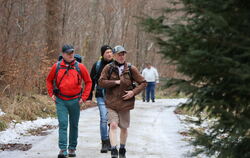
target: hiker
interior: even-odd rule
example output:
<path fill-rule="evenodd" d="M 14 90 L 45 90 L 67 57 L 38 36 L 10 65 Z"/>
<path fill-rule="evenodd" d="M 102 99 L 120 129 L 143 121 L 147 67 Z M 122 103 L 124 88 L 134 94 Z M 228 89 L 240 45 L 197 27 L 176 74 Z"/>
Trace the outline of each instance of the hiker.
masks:
<path fill-rule="evenodd" d="M 110 129 L 109 135 L 111 144 L 111 158 L 118 158 L 117 141 L 117 134 L 118 126 L 120 129 L 120 139 L 119 158 L 125 158 L 126 151 L 125 147 L 128 134 L 128 128 L 130 124 L 130 112 L 134 107 L 135 99 L 135 95 L 139 94 L 146 86 L 146 82 L 139 72 L 136 67 L 126 62 L 126 58 L 127 52 L 122 46 L 118 45 L 119 46 L 114 47 L 113 51 L 114 55 L 114 62 L 111 63 L 105 66 L 101 74 L 99 81 L 99 86 L 105 88 L 105 95 L 106 99 L 105 100 L 106 106 L 108 110 L 108 122 Z M 134 81 L 138 84 L 135 88 L 133 85 Z"/>
<path fill-rule="evenodd" d="M 145 79 L 147 81 L 146 94 L 146 101 L 149 102 L 150 100 L 150 96 L 153 103 L 154 101 L 155 103 L 155 89 L 156 83 L 159 83 L 159 77 L 157 69 L 153 67 L 150 63 L 146 63 L 146 68 L 142 71 L 142 75 Z"/>
<path fill-rule="evenodd" d="M 62 48 L 62 57 L 64 58 L 53 65 L 47 78 L 47 87 L 49 95 L 56 104 L 56 108 L 59 125 L 59 140 L 58 142 L 60 150 L 57 158 L 64 158 L 68 156 L 71 157 L 76 157 L 76 152 L 75 154 L 77 144 L 78 132 L 78 125 L 80 113 L 80 107 L 83 102 L 85 102 L 88 97 L 91 90 L 92 82 L 90 76 L 86 67 L 82 64 L 77 62 L 74 57 L 74 49 L 72 45 L 64 45 Z M 68 138 L 67 134 L 68 122 L 69 124 L 69 146 L 67 137 Z M 82 79 L 85 83 L 84 90 L 82 90 Z"/>
<path fill-rule="evenodd" d="M 112 48 L 108 45 L 103 45 L 101 48 L 101 57 L 98 61 L 93 64 L 90 75 L 92 80 L 92 87 L 91 92 L 87 100 L 87 102 L 90 101 L 92 101 L 93 91 L 96 87 L 95 96 L 97 101 L 98 109 L 99 107 L 100 121 L 100 131 L 102 146 L 100 152 L 103 153 L 107 153 L 110 148 L 110 142 L 108 132 L 107 115 L 107 111 L 104 98 L 104 89 L 102 88 L 98 85 L 98 81 L 100 77 L 100 75 L 104 67 L 108 64 L 113 61 L 113 57 Z"/>

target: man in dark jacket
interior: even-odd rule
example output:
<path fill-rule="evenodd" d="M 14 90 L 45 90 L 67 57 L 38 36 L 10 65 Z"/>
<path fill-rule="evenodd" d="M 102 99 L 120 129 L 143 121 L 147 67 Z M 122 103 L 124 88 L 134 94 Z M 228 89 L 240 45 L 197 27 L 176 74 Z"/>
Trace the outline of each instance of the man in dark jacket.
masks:
<path fill-rule="evenodd" d="M 92 82 L 90 76 L 86 67 L 82 64 L 75 61 L 74 54 L 74 50 L 73 46 L 69 45 L 64 45 L 62 49 L 62 57 L 64 58 L 53 65 L 49 74 L 47 78 L 47 87 L 49 96 L 55 101 L 56 105 L 57 114 L 59 123 L 59 140 L 58 142 L 60 150 L 58 158 L 74 157 L 76 156 L 75 152 L 77 144 L 78 132 L 78 125 L 80 113 L 80 104 L 86 101 L 89 95 L 91 88 Z M 85 83 L 84 90 L 82 90 L 82 80 Z M 69 124 L 69 138 L 67 135 L 68 122 Z M 68 152 L 66 151 L 68 147 Z"/>
<path fill-rule="evenodd" d="M 146 86 L 146 82 L 139 72 L 136 67 L 126 62 L 126 57 L 127 51 L 121 46 L 116 46 L 113 51 L 114 55 L 114 61 L 110 64 L 106 65 L 101 74 L 99 81 L 99 85 L 104 88 L 106 88 L 106 97 L 105 102 L 108 109 L 108 122 L 110 126 L 110 131 L 111 153 L 111 158 L 118 158 L 117 141 L 117 128 L 120 127 L 120 139 L 119 158 L 125 158 L 126 151 L 125 146 L 128 134 L 127 129 L 130 123 L 130 112 L 134 107 L 135 99 L 135 95 L 139 94 Z M 134 81 L 138 83 L 138 86 L 134 87 L 133 84 Z"/>
<path fill-rule="evenodd" d="M 98 83 L 99 78 L 102 71 L 105 66 L 111 62 L 112 62 L 113 56 L 112 49 L 111 47 L 107 45 L 103 45 L 101 48 L 101 60 L 100 58 L 97 62 L 96 61 L 92 67 L 90 75 L 92 80 L 92 87 L 90 95 L 88 99 L 87 98 L 88 101 L 92 100 L 93 92 L 94 89 L 96 89 L 95 98 L 96 96 L 97 104 L 99 109 L 100 117 L 100 132 L 102 144 L 101 153 L 107 153 L 107 152 L 110 147 L 110 143 L 108 134 L 107 119 L 107 111 L 106 106 L 104 100 L 104 89 L 99 86 Z"/>

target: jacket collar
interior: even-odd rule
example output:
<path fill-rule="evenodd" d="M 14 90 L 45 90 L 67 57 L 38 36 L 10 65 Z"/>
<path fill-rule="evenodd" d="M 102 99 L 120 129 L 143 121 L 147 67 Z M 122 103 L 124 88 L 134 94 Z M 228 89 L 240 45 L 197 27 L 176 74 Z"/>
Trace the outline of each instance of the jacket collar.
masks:
<path fill-rule="evenodd" d="M 67 62 L 63 59 L 62 60 L 61 65 L 66 67 L 70 65 L 70 66 L 74 66 L 74 65 L 76 61 L 74 59 L 73 61 L 69 63 Z"/>
<path fill-rule="evenodd" d="M 125 66 L 124 67 L 123 73 L 126 72 L 128 72 L 129 71 L 128 64 L 125 60 L 124 64 L 121 64 Z M 119 67 L 116 63 L 115 60 L 112 64 L 115 65 L 113 66 L 118 68 Z"/>

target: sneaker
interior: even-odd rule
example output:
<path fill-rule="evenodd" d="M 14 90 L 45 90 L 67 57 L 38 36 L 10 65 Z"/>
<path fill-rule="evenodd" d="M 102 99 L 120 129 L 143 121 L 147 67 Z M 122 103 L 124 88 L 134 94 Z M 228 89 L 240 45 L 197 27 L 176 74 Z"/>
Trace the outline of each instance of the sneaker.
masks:
<path fill-rule="evenodd" d="M 68 155 L 70 157 L 76 157 L 76 153 L 74 152 L 77 150 L 73 149 L 69 149 L 68 152 L 69 152 Z"/>
<path fill-rule="evenodd" d="M 124 148 L 120 148 L 119 151 L 119 158 L 126 158 L 126 154 L 125 156 L 126 152 L 126 149 Z"/>
<path fill-rule="evenodd" d="M 60 150 L 59 155 L 58 153 L 58 158 L 67 158 L 67 151 L 65 150 Z"/>
<path fill-rule="evenodd" d="M 110 147 L 110 143 L 109 139 L 107 140 L 102 140 L 102 147 L 100 152 L 103 153 L 107 153 Z"/>
<path fill-rule="evenodd" d="M 111 152 L 111 158 L 118 158 L 118 150 L 116 149 L 112 149 Z"/>

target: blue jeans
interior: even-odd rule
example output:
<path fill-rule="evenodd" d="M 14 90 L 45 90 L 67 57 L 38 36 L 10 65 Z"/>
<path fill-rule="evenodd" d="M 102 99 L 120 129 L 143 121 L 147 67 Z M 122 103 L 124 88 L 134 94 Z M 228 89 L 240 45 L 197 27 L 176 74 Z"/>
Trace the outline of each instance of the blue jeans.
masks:
<path fill-rule="evenodd" d="M 151 95 L 151 100 L 154 101 L 155 99 L 155 82 L 147 82 L 146 93 L 146 101 L 149 102 L 150 101 L 150 97 Z"/>
<path fill-rule="evenodd" d="M 105 140 L 109 139 L 108 132 L 107 121 L 108 123 L 107 114 L 107 110 L 104 99 L 103 97 L 97 97 L 96 100 L 97 98 L 98 109 L 99 107 L 100 119 L 100 128 L 101 140 Z"/>
<path fill-rule="evenodd" d="M 68 137 L 67 135 L 68 121 L 69 123 L 69 144 L 68 149 L 76 149 L 77 144 L 78 132 L 78 124 L 80 115 L 80 111 L 79 98 L 70 100 L 63 100 L 57 97 L 56 100 L 56 105 L 57 115 L 59 123 L 59 148 L 62 150 L 66 150 L 67 148 L 67 141 Z"/>

